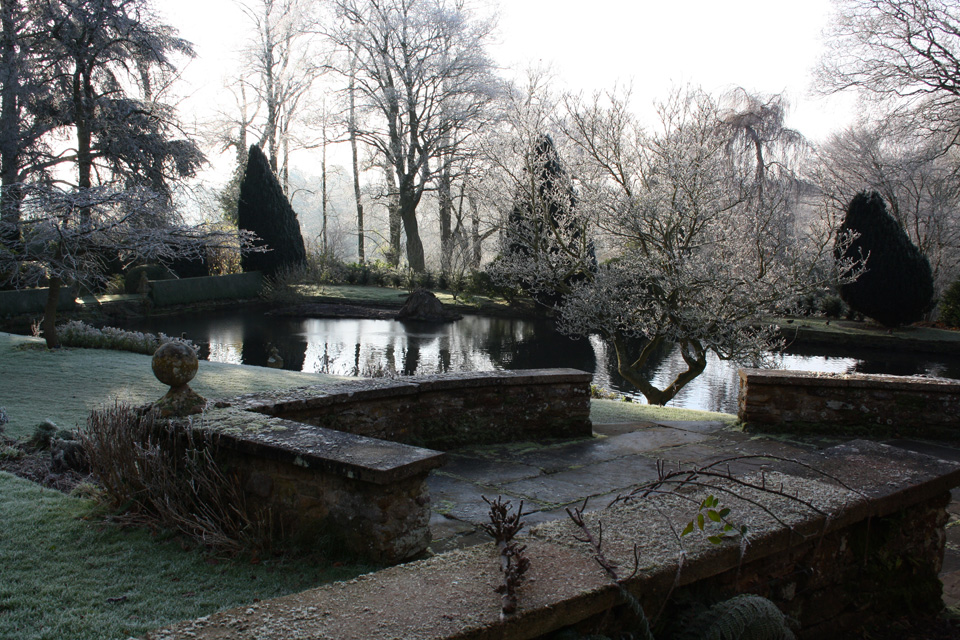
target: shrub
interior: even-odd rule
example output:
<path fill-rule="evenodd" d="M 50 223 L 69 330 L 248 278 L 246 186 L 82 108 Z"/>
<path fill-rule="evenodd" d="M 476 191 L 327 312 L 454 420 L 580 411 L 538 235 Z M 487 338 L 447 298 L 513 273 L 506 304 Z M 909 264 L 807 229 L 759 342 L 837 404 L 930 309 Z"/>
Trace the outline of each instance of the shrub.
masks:
<path fill-rule="evenodd" d="M 103 498 L 112 508 L 124 508 L 122 519 L 174 529 L 195 539 L 209 548 L 230 552 L 262 549 L 267 545 L 269 517 L 263 512 L 256 513 L 247 508 L 238 477 L 226 474 L 214 460 L 211 453 L 215 443 L 210 436 L 188 422 L 162 421 L 154 410 L 133 408 L 118 402 L 114 407 L 92 412 L 80 437 L 89 459 L 91 471 L 103 490 Z"/>
<path fill-rule="evenodd" d="M 838 318 L 842 316 L 844 312 L 844 307 L 842 299 L 837 295 L 829 294 L 820 299 L 819 304 L 819 309 L 827 318 Z"/>
<path fill-rule="evenodd" d="M 128 331 L 112 327 L 105 327 L 101 329 L 88 325 L 81 321 L 74 320 L 59 326 L 58 331 L 61 345 L 70 347 L 111 349 L 152 355 L 160 345 L 176 340 L 182 341 L 189 346 L 193 347 L 192 342 L 178 338 L 173 338 L 162 333 L 154 334 Z"/>
<path fill-rule="evenodd" d="M 272 277 L 282 269 L 302 265 L 306 260 L 306 253 L 298 220 L 264 154 L 256 145 L 251 145 L 247 165 L 240 187 L 237 214 L 238 228 L 256 233 L 258 238 L 254 246 L 265 247 L 268 251 L 246 253 L 241 258 L 244 271 L 259 270 L 265 276 Z"/>
<path fill-rule="evenodd" d="M 865 271 L 855 281 L 840 285 L 840 297 L 853 309 L 889 327 L 894 327 L 918 321 L 929 310 L 933 294 L 933 276 L 928 260 L 911 242 L 896 220 L 888 214 L 883 200 L 879 194 L 862 192 L 852 199 L 840 229 L 835 254 L 837 258 L 858 259 L 866 256 Z M 847 246 L 840 241 L 849 236 L 849 231 L 858 235 Z"/>
<path fill-rule="evenodd" d="M 950 327 L 960 327 L 960 278 L 951 284 L 941 296 L 939 307 L 939 318 L 942 323 Z"/>

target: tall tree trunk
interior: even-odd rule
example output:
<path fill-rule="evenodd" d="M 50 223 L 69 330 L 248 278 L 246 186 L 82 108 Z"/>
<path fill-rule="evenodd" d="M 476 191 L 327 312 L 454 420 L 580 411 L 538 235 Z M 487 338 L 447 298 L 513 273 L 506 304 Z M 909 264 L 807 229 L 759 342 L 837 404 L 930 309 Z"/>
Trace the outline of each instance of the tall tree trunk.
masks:
<path fill-rule="evenodd" d="M 399 199 L 399 186 L 397 182 L 396 172 L 391 164 L 386 165 L 388 188 L 389 192 L 387 196 L 389 231 L 389 240 L 388 263 L 395 267 L 399 265 L 401 254 L 401 234 L 402 226 Z"/>
<path fill-rule="evenodd" d="M 352 159 L 353 183 L 357 215 L 357 222 L 358 262 L 362 265 L 365 261 L 364 232 L 364 212 L 361 200 L 361 192 L 360 188 L 355 106 L 355 71 L 352 63 L 348 88 L 349 102 L 349 137 Z"/>
<path fill-rule="evenodd" d="M 0 133 L 0 242 L 11 248 L 15 248 L 21 240 L 20 228 L 22 191 L 19 182 L 21 138 L 20 133 L 20 106 L 19 99 L 21 67 L 18 60 L 17 48 L 16 17 L 20 12 L 20 0 L 2 0 L 0 7 L 0 75 Z"/>
<path fill-rule="evenodd" d="M 414 272 L 421 273 L 426 272 L 424 251 L 418 228 L 417 211 L 418 199 L 409 187 L 405 189 L 402 183 L 399 198 L 399 211 L 405 234 L 408 265 Z"/>
<path fill-rule="evenodd" d="M 452 268 L 453 245 L 454 239 L 452 229 L 453 205 L 451 191 L 450 163 L 448 159 L 441 159 L 442 164 L 438 179 L 439 220 L 440 224 L 441 264 L 441 271 L 448 274 Z"/>
<path fill-rule="evenodd" d="M 475 271 L 480 268 L 482 260 L 482 238 L 480 232 L 480 223 L 479 204 L 477 200 L 474 196 L 470 196 L 469 201 L 471 217 L 471 235 L 472 255 L 471 268 Z"/>
<path fill-rule="evenodd" d="M 57 312 L 61 287 L 61 279 L 57 276 L 52 276 L 49 281 L 48 292 L 42 324 L 43 335 L 48 349 L 57 349 L 60 345 L 56 328 Z"/>
<path fill-rule="evenodd" d="M 324 119 L 322 130 L 322 144 L 321 167 L 321 201 L 322 223 L 321 237 L 322 255 L 326 256 L 328 252 L 328 239 L 327 235 L 328 221 L 328 214 L 327 203 L 328 199 L 327 186 L 327 157 L 326 120 Z"/>

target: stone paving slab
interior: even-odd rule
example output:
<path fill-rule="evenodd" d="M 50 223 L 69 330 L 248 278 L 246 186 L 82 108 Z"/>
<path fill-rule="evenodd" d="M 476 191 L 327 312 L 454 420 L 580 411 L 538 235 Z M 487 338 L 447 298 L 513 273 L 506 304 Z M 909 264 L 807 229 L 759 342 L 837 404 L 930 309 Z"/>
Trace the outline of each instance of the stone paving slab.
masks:
<path fill-rule="evenodd" d="M 427 481 L 430 492 L 432 509 L 442 515 L 475 525 L 488 521 L 489 506 L 484 502 L 483 497 L 494 499 L 501 491 L 496 488 L 485 488 L 463 480 L 445 475 L 435 473 L 430 476 Z M 539 504 L 530 506 L 538 508 Z"/>
<path fill-rule="evenodd" d="M 663 448 L 707 440 L 708 436 L 676 429 L 653 427 L 619 435 L 578 442 L 565 446 L 529 452 L 519 457 L 522 463 L 538 467 L 549 473 L 575 466 L 582 466 L 605 462 L 621 458 L 628 455 L 650 452 Z"/>
<path fill-rule="evenodd" d="M 666 427 L 699 433 L 714 433 L 723 430 L 728 426 L 725 423 L 717 421 L 660 421 L 656 424 L 660 426 Z"/>
<path fill-rule="evenodd" d="M 538 467 L 518 462 L 493 460 L 483 457 L 458 454 L 448 454 L 448 464 L 443 468 L 445 472 L 453 474 L 468 481 L 483 485 L 496 485 L 508 482 L 530 478 L 540 475 L 543 471 Z"/>
<path fill-rule="evenodd" d="M 573 469 L 507 484 L 503 487 L 506 492 L 542 503 L 561 505 L 577 502 L 587 497 L 605 494 L 625 489 L 654 480 L 658 477 L 656 460 L 642 455 L 633 455 Z"/>

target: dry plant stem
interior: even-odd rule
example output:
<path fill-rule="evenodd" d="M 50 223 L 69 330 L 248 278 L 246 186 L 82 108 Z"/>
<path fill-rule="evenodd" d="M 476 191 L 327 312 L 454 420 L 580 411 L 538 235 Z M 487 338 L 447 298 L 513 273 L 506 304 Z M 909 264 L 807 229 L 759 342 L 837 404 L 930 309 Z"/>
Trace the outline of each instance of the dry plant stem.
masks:
<path fill-rule="evenodd" d="M 590 545 L 594 553 L 594 559 L 598 564 L 608 575 L 617 587 L 627 604 L 638 620 L 638 637 L 642 640 L 654 640 L 647 617 L 639 600 L 624 587 L 624 583 L 633 578 L 639 570 L 639 551 L 637 545 L 633 545 L 634 561 L 634 569 L 628 577 L 621 578 L 618 573 L 618 565 L 606 557 L 602 549 L 603 535 L 602 522 L 598 522 L 596 537 L 584 521 L 583 512 L 586 507 L 587 500 L 580 508 L 566 509 L 568 515 L 572 521 L 583 532 L 583 537 L 576 539 Z"/>
<path fill-rule="evenodd" d="M 173 425 L 159 420 L 155 411 L 144 412 L 118 403 L 115 407 L 93 412 L 81 437 L 90 458 L 91 470 L 115 507 L 122 510 L 119 521 L 175 529 L 197 540 L 210 549 L 230 553 L 261 549 L 267 544 L 270 521 L 269 513 L 251 511 L 247 506 L 237 478 L 226 475 L 213 458 L 212 449 L 217 444 L 190 424 Z"/>
<path fill-rule="evenodd" d="M 518 509 L 514 514 L 510 507 L 510 501 L 503 501 L 500 495 L 494 502 L 482 497 L 490 507 L 489 516 L 491 524 L 480 525 L 497 543 L 500 560 L 500 568 L 504 581 L 494 590 L 501 595 L 501 615 L 506 616 L 515 613 L 517 606 L 517 591 L 530 564 L 529 559 L 524 556 L 525 546 L 517 544 L 513 538 L 523 528 L 524 524 L 521 519 L 523 505 L 522 500 Z"/>

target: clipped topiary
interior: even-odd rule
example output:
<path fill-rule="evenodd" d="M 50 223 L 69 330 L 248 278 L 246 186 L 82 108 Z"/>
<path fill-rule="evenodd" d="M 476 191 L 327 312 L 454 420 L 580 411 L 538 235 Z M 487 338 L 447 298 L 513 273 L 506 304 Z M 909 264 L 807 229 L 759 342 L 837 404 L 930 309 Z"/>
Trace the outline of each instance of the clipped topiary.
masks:
<path fill-rule="evenodd" d="M 270 278 L 282 270 L 297 268 L 306 262 L 306 254 L 298 220 L 264 154 L 257 146 L 253 144 L 249 151 L 247 166 L 241 183 L 237 212 L 238 228 L 256 233 L 258 239 L 254 245 L 269 248 L 267 252 L 245 253 L 240 260 L 244 271 L 259 271 Z"/>
<path fill-rule="evenodd" d="M 859 236 L 846 246 L 838 242 L 834 252 L 837 258 L 859 259 L 866 256 L 865 271 L 855 281 L 840 286 L 840 297 L 854 310 L 888 327 L 895 327 L 918 321 L 930 307 L 934 292 L 932 272 L 928 260 L 910 241 L 903 229 L 888 212 L 881 196 L 875 192 L 862 192 L 852 199 L 838 237 L 843 238 L 853 231 Z"/>
<path fill-rule="evenodd" d="M 951 284 L 941 296 L 939 308 L 939 320 L 944 324 L 950 327 L 956 327 L 960 328 L 960 278 Z"/>

